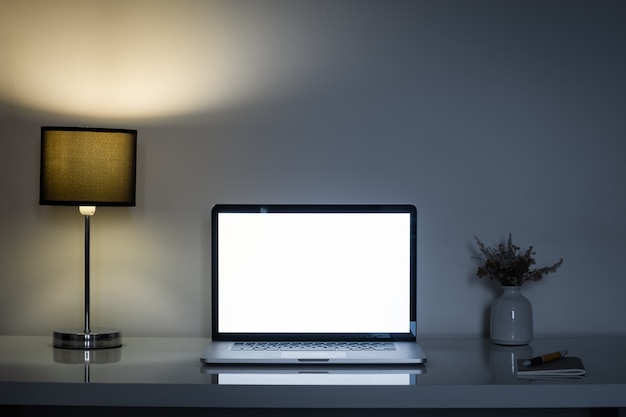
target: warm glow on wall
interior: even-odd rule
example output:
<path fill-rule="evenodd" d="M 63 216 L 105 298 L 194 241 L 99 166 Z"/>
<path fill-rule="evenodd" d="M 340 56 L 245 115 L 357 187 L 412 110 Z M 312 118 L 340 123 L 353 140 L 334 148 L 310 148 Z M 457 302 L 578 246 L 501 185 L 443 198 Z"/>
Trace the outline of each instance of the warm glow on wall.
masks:
<path fill-rule="evenodd" d="M 311 66 L 304 54 L 308 37 L 291 33 L 292 29 L 302 27 L 301 19 L 308 19 L 306 12 L 277 10 L 277 6 L 263 2 L 246 3 L 222 1 L 109 0 L 105 1 L 61 0 L 52 2 L 45 0 L 23 1 L 0 0 L 0 55 L 4 64 L 0 67 L 0 99 L 34 109 L 64 114 L 100 117 L 141 118 L 184 114 L 223 107 L 292 85 L 297 85 Z"/>

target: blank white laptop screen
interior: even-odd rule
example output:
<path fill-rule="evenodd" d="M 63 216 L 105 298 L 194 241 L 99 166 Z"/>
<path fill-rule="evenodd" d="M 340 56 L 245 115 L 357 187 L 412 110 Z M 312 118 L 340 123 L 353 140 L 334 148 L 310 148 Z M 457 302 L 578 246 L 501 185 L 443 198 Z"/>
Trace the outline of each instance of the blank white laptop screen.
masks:
<path fill-rule="evenodd" d="M 218 326 L 221 333 L 410 333 L 411 301 L 411 214 L 403 212 L 219 212 L 219 219 L 217 264 L 218 282 Z"/>

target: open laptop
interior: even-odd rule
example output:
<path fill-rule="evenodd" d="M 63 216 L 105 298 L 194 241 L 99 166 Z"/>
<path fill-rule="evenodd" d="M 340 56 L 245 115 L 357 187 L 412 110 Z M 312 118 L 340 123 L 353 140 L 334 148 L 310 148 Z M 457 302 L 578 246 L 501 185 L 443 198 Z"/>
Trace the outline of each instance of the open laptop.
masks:
<path fill-rule="evenodd" d="M 201 354 L 201 361 L 207 364 L 417 364 L 426 362 L 426 356 L 416 339 L 416 208 L 410 205 L 215 205 L 212 211 L 212 340 Z"/>

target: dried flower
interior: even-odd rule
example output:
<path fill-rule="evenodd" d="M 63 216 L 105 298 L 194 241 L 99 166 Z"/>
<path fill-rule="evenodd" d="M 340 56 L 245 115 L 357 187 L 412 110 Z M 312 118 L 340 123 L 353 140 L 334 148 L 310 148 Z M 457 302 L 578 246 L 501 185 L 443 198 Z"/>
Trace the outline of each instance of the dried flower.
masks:
<path fill-rule="evenodd" d="M 510 233 L 506 244 L 502 243 L 490 248 L 486 247 L 475 235 L 475 239 L 481 254 L 474 257 L 484 262 L 477 269 L 476 273 L 478 277 L 482 277 L 486 276 L 497 281 L 503 286 L 520 286 L 528 281 L 538 281 L 542 279 L 544 275 L 554 272 L 563 264 L 563 258 L 551 266 L 541 268 L 531 269 L 531 266 L 536 263 L 534 257 L 535 253 L 532 246 L 522 253 L 519 247 L 513 244 L 511 235 Z"/>

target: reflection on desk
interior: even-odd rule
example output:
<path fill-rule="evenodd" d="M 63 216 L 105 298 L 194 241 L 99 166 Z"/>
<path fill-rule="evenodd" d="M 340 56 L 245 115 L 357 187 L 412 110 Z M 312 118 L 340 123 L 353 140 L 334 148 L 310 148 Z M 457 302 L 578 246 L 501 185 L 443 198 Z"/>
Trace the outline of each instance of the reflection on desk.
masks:
<path fill-rule="evenodd" d="M 426 373 L 426 365 L 400 366 L 377 366 L 373 365 L 363 366 L 336 366 L 328 365 L 306 366 L 295 365 L 289 366 L 220 366 L 202 365 L 201 372 L 212 376 L 212 383 L 222 385 L 356 385 L 378 385 L 382 386 L 391 385 L 417 385 L 417 376 Z"/>
<path fill-rule="evenodd" d="M 84 368 L 84 382 L 88 383 L 91 382 L 90 370 L 91 364 L 109 364 L 119 362 L 121 358 L 122 349 L 118 348 L 88 350 L 76 349 L 66 349 L 54 348 L 52 351 L 54 362 L 69 365 L 83 364 Z"/>
<path fill-rule="evenodd" d="M 51 338 L 44 336 L 0 336 L 0 406 L 137 407 L 159 408 L 264 409 L 388 409 L 497 408 L 501 409 L 626 407 L 626 337 L 535 338 L 529 346 L 501 348 L 482 338 L 455 338 L 419 339 L 429 358 L 427 365 L 410 369 L 325 369 L 298 368 L 300 372 L 256 369 L 208 369 L 201 364 L 200 355 L 209 340 L 205 338 L 159 338 L 125 337 L 123 346 L 114 350 L 92 352 L 66 351 L 53 348 Z M 584 361 L 587 373 L 582 381 L 529 381 L 516 378 L 514 360 L 563 349 Z"/>

